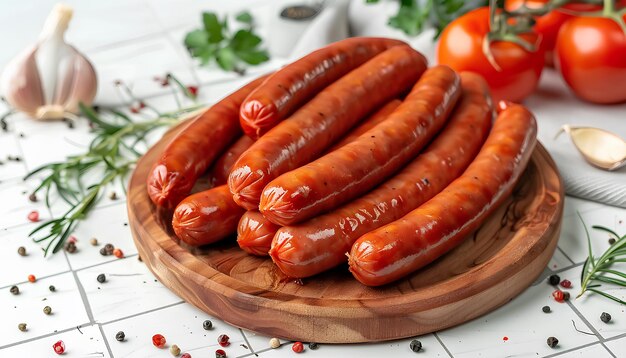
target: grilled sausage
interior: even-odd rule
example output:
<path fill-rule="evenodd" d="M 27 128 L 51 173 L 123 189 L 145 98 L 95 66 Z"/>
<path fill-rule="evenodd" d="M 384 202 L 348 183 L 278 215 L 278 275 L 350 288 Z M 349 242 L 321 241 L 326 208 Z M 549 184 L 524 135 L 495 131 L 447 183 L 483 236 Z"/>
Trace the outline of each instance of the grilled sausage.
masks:
<path fill-rule="evenodd" d="M 240 123 L 245 133 L 253 139 L 257 139 L 283 119 L 287 117 L 298 108 L 324 88 L 349 72 L 390 47 L 405 44 L 401 41 L 383 38 L 377 38 L 355 37 L 336 42 L 311 53 L 279 70 L 264 83 L 251 93 L 241 106 L 240 115 Z"/>
<path fill-rule="evenodd" d="M 152 202 L 159 208 L 172 209 L 184 198 L 189 194 L 198 177 L 206 171 L 220 153 L 241 134 L 238 118 L 240 105 L 249 93 L 265 80 L 268 76 L 264 76 L 251 82 L 211 107 L 201 114 L 182 130 L 168 145 L 159 159 L 153 166 L 147 180 L 147 189 Z"/>
<path fill-rule="evenodd" d="M 437 194 L 462 173 L 474 158 L 487 137 L 491 125 L 493 109 L 487 84 L 482 77 L 468 73 L 461 73 L 462 96 L 447 125 L 422 154 L 406 166 L 403 170 L 368 194 L 328 213 L 297 225 L 282 227 L 275 236 L 270 253 L 274 261 L 286 275 L 298 278 L 307 277 L 317 274 L 347 261 L 346 254 L 359 237 L 386 224 L 402 217 Z"/>
<path fill-rule="evenodd" d="M 350 270 L 359 281 L 368 286 L 377 286 L 386 284 L 405 276 L 431 262 L 458 245 L 465 237 L 478 228 L 494 209 L 500 205 L 511 192 L 529 160 L 536 142 L 536 123 L 532 114 L 521 105 L 513 105 L 500 113 L 486 142 L 476 158 L 464 173 L 444 190 L 429 201 L 402 218 L 364 235 L 356 241 L 351 250 L 349 260 Z"/>
<path fill-rule="evenodd" d="M 214 186 L 222 185 L 227 183 L 228 176 L 233 165 L 237 160 L 255 141 L 246 136 L 243 136 L 238 140 L 219 157 L 215 162 L 211 171 L 210 180 Z"/>
<path fill-rule="evenodd" d="M 416 156 L 419 152 L 444 125 L 460 94 L 460 78 L 453 70 L 446 66 L 437 66 L 427 70 L 400 106 L 383 122 L 352 142 L 306 165 L 284 174 L 270 182 L 264 189 L 260 202 L 259 209 L 267 219 L 279 225 L 290 225 L 313 217 L 320 213 L 334 208 L 368 191 L 383 181 Z"/>
<path fill-rule="evenodd" d="M 229 177 L 228 184 L 236 202 L 243 207 L 249 210 L 257 209 L 262 191 L 266 184 L 279 175 L 309 162 L 320 155 L 369 112 L 393 98 L 414 84 L 426 68 L 426 58 L 408 46 L 402 45 L 392 48 L 380 54 L 327 87 L 290 117 L 275 127 L 252 145 L 239 159 L 234 166 Z"/>
<path fill-rule="evenodd" d="M 258 211 L 247 211 L 240 219 L 237 229 L 237 242 L 241 249 L 251 254 L 261 256 L 267 256 L 269 251 L 272 239 L 280 226 L 274 224 L 269 221 Z"/>

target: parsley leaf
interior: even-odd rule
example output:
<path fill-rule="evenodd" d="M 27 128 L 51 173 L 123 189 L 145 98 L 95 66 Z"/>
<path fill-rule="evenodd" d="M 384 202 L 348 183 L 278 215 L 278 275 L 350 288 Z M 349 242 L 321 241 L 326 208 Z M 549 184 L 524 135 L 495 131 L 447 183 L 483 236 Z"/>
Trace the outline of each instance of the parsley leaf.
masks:
<path fill-rule="evenodd" d="M 201 65 L 208 65 L 214 61 L 221 68 L 226 71 L 242 72 L 242 64 L 257 65 L 269 60 L 269 53 L 260 46 L 264 40 L 253 31 L 254 18 L 247 12 L 243 12 L 237 15 L 235 19 L 247 27 L 232 32 L 225 17 L 221 22 L 216 13 L 206 12 L 202 14 L 203 27 L 188 32 L 184 39 L 184 44 L 192 57 L 197 58 Z"/>

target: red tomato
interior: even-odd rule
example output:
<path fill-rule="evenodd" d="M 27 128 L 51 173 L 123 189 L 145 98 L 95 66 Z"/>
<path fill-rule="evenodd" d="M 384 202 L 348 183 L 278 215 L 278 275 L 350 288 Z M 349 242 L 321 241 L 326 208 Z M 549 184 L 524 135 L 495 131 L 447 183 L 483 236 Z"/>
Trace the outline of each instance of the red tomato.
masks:
<path fill-rule="evenodd" d="M 530 52 L 516 44 L 504 41 L 493 42 L 490 48 L 496 63 L 501 67 L 500 71 L 489 62 L 482 49 L 483 40 L 489 31 L 489 7 L 481 7 L 458 18 L 448 25 L 442 33 L 437 50 L 438 63 L 450 66 L 457 71 L 471 71 L 482 75 L 488 83 L 493 94 L 494 101 L 505 100 L 520 102 L 535 90 L 544 66 L 544 53 L 540 48 L 535 52 Z M 537 34 L 531 33 L 520 36 L 530 43 L 535 43 L 538 38 Z"/>
<path fill-rule="evenodd" d="M 556 46 L 556 64 L 566 82 L 577 96 L 591 102 L 605 104 L 626 102 L 626 36 L 617 23 L 610 19 L 597 17 L 578 17 L 567 22 L 561 29 L 558 36 Z"/>
<path fill-rule="evenodd" d="M 544 15 L 536 18 L 536 23 L 534 27 L 535 31 L 542 36 L 541 46 L 545 52 L 545 63 L 549 66 L 553 66 L 553 51 L 558 33 L 561 26 L 568 20 L 575 16 L 558 11 L 552 11 Z M 533 9 L 540 8 L 546 4 L 550 0 L 506 0 L 505 5 L 505 10 L 512 11 L 518 9 L 525 3 L 528 8 Z"/>

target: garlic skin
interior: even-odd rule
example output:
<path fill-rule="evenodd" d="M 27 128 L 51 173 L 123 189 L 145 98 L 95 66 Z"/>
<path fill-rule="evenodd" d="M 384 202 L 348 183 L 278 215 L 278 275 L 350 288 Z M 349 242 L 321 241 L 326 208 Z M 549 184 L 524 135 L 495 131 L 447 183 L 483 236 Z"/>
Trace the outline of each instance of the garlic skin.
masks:
<path fill-rule="evenodd" d="M 97 89 L 97 77 L 93 67 L 86 57 L 64 41 L 64 34 L 74 11 L 69 6 L 62 4 L 57 4 L 47 19 L 45 23 L 37 44 L 23 51 L 7 65 L 0 79 L 0 88 L 9 104 L 14 108 L 38 120 L 51 120 L 62 119 L 69 113 L 77 113 L 79 102 L 90 105 L 95 97 Z"/>

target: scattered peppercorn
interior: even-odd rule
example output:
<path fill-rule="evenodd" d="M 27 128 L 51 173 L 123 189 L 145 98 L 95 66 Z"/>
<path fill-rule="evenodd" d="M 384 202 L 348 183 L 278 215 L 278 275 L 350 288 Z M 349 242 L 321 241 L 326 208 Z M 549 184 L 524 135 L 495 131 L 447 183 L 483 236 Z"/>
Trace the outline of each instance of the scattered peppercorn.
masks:
<path fill-rule="evenodd" d="M 62 355 L 65 351 L 65 345 L 63 341 L 61 340 L 60 340 L 53 344 L 53 346 L 54 352 L 59 355 Z"/>
<path fill-rule="evenodd" d="M 548 280 L 549 284 L 554 286 L 558 285 L 560 281 L 560 277 L 558 275 L 554 274 L 555 275 L 551 275 Z"/>
<path fill-rule="evenodd" d="M 15 285 L 10 288 L 10 292 L 14 295 L 18 295 L 20 292 L 18 286 L 15 286 Z"/>
<path fill-rule="evenodd" d="M 610 238 L 608 241 L 609 244 L 612 245 L 616 242 L 616 239 L 614 238 Z"/>
<path fill-rule="evenodd" d="M 547 345 L 552 348 L 555 348 L 558 344 L 559 342 L 557 338 L 553 337 L 549 337 L 547 340 Z"/>
<path fill-rule="evenodd" d="M 29 201 L 33 202 L 37 202 L 38 200 L 38 199 L 35 193 L 31 193 L 28 198 L 29 200 Z"/>
<path fill-rule="evenodd" d="M 229 340 L 229 336 L 224 334 L 223 334 L 218 337 L 218 344 L 223 347 L 225 347 L 229 345 L 230 344 Z"/>
<path fill-rule="evenodd" d="M 121 249 L 117 248 L 116 247 L 113 251 L 113 255 L 118 258 L 123 258 L 124 256 L 123 251 Z"/>
<path fill-rule="evenodd" d="M 109 199 L 112 200 L 117 200 L 117 196 L 116 191 L 115 193 L 114 191 L 109 194 Z"/>
<path fill-rule="evenodd" d="M 106 275 L 102 273 L 97 276 L 97 280 L 99 283 L 103 283 L 106 282 Z"/>
<path fill-rule="evenodd" d="M 314 342 L 310 342 L 308 345 L 309 349 L 313 350 L 317 350 L 319 346 L 318 345 L 318 344 Z"/>
<path fill-rule="evenodd" d="M 542 311 L 545 313 L 549 313 L 551 312 L 551 308 L 550 307 L 546 305 L 547 306 L 543 306 Z"/>
<path fill-rule="evenodd" d="M 181 352 L 180 348 L 175 344 L 170 347 L 170 353 L 174 356 L 179 356 Z"/>
<path fill-rule="evenodd" d="M 188 353 L 183 353 L 181 356 L 181 358 L 192 358 L 190 354 Z"/>
<path fill-rule="evenodd" d="M 36 282 L 36 278 L 35 276 L 31 274 L 32 275 L 28 275 L 28 281 L 32 283 Z"/>
<path fill-rule="evenodd" d="M 19 323 L 18 325 L 18 329 L 23 332 L 25 332 L 27 329 L 27 324 L 25 323 Z"/>
<path fill-rule="evenodd" d="M 603 323 L 608 323 L 610 322 L 612 317 L 611 316 L 609 313 L 605 312 L 603 312 L 600 317 L 601 321 L 605 322 Z"/>
<path fill-rule="evenodd" d="M 572 282 L 569 280 L 565 279 L 560 282 L 560 285 L 565 288 L 571 288 L 572 286 Z"/>
<path fill-rule="evenodd" d="M 563 302 L 564 300 L 564 295 L 563 291 L 556 289 L 552 294 L 553 298 L 554 296 L 555 301 L 559 302 Z"/>
<path fill-rule="evenodd" d="M 205 320 L 203 323 L 203 327 L 205 330 L 209 330 L 212 329 L 212 322 L 209 320 Z"/>
<path fill-rule="evenodd" d="M 21 246 L 20 246 L 17 251 L 20 256 L 25 256 L 27 255 L 25 247 Z"/>
<path fill-rule="evenodd" d="M 140 255 L 137 256 L 139 262 L 143 262 L 143 261 Z"/>
<path fill-rule="evenodd" d="M 275 349 L 279 347 L 280 347 L 281 344 L 278 338 L 271 338 L 269 342 L 269 344 L 270 348 Z"/>
<path fill-rule="evenodd" d="M 152 338 L 152 342 L 155 347 L 162 348 L 165 346 L 166 342 L 166 340 L 164 336 L 160 334 L 155 334 Z"/>
<path fill-rule="evenodd" d="M 71 241 L 68 241 L 65 246 L 65 250 L 69 253 L 71 254 L 76 252 L 77 250 L 77 248 L 75 242 Z"/>
<path fill-rule="evenodd" d="M 564 301 L 568 301 L 570 298 L 570 293 L 568 292 L 563 292 L 563 299 Z"/>
<path fill-rule="evenodd" d="M 78 241 L 76 237 L 72 235 L 70 237 L 69 235 L 68 242 L 74 243 L 74 244 Z"/>
<path fill-rule="evenodd" d="M 54 292 L 56 291 L 56 289 L 54 285 L 50 285 L 49 287 L 49 291 Z"/>
<path fill-rule="evenodd" d="M 44 314 L 49 315 L 52 313 L 52 310 L 50 306 L 45 306 L 43 309 Z"/>
<path fill-rule="evenodd" d="M 227 357 L 225 351 L 221 349 L 217 349 L 219 350 L 216 350 L 215 355 L 216 358 L 225 358 Z"/>
<path fill-rule="evenodd" d="M 422 343 L 418 340 L 412 340 L 410 343 L 410 349 L 414 352 L 418 352 L 422 350 Z"/>
<path fill-rule="evenodd" d="M 97 238 L 92 238 L 91 240 L 90 238 L 90 243 L 92 246 L 96 246 L 98 245 L 98 241 Z"/>
<path fill-rule="evenodd" d="M 122 342 L 125 340 L 125 333 L 122 331 L 120 331 L 116 333 L 115 338 L 117 341 Z"/>
<path fill-rule="evenodd" d="M 105 247 L 104 247 L 100 249 L 99 252 L 102 256 L 108 256 L 109 254 L 106 249 Z"/>
<path fill-rule="evenodd" d="M 29 221 L 34 222 L 40 221 L 39 220 L 39 215 L 38 211 L 34 210 L 29 213 L 27 217 Z"/>
<path fill-rule="evenodd" d="M 304 351 L 304 347 L 302 342 L 294 342 L 292 346 L 292 350 L 296 353 L 300 353 Z"/>

